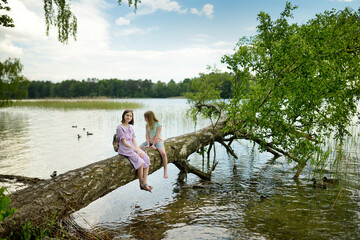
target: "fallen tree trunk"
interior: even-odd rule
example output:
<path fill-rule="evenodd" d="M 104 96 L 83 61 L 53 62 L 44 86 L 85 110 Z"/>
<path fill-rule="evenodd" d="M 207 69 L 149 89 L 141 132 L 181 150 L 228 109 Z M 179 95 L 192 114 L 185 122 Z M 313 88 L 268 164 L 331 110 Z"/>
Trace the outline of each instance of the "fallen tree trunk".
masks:
<path fill-rule="evenodd" d="M 0 237 L 8 236 L 12 232 L 18 231 L 22 225 L 30 221 L 33 226 L 37 225 L 39 226 L 49 218 L 54 218 L 58 220 L 70 215 L 72 213 L 85 207 L 93 201 L 130 182 L 137 179 L 137 174 L 133 167 L 126 157 L 119 155 L 67 172 L 51 179 L 40 181 L 24 189 L 19 190 L 13 193 L 10 197 L 12 200 L 10 207 L 16 208 L 17 212 L 12 216 L 5 219 L 0 230 Z M 170 138 L 165 141 L 165 145 L 169 163 L 174 163 L 185 169 L 184 162 L 188 156 L 217 139 L 222 138 L 231 133 L 222 131 L 225 126 L 226 122 L 224 117 L 213 126 L 209 126 L 194 132 L 176 137 Z M 154 172 L 162 167 L 162 160 L 157 150 L 148 150 L 148 154 L 151 160 L 150 173 Z"/>

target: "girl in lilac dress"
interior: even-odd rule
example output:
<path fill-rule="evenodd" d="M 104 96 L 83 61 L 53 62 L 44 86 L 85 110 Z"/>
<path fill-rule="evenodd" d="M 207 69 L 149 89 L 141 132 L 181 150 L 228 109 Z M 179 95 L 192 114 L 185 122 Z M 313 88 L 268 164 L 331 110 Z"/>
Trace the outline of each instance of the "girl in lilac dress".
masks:
<path fill-rule="evenodd" d="M 147 178 L 149 170 L 149 166 L 151 165 L 150 160 L 148 156 L 144 151 L 139 148 L 135 139 L 135 133 L 132 127 L 134 123 L 133 112 L 132 110 L 125 110 L 122 116 L 122 124 L 119 125 L 116 130 L 116 136 L 119 141 L 119 145 L 118 154 L 128 157 L 130 161 L 136 170 L 138 170 L 138 174 L 140 186 L 141 189 L 151 192 L 153 186 L 147 185 Z"/>

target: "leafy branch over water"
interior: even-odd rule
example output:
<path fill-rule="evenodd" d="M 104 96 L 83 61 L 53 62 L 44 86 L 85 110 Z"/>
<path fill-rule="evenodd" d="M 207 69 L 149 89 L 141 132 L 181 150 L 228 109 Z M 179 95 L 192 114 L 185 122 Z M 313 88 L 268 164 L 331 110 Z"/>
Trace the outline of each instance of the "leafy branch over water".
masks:
<path fill-rule="evenodd" d="M 8 107 L 35 107 L 42 108 L 65 109 L 103 109 L 108 110 L 129 109 L 134 109 L 142 107 L 142 103 L 130 102 L 120 102 L 100 100 L 43 100 L 41 101 L 15 101 Z"/>
<path fill-rule="evenodd" d="M 192 86 L 196 92 L 188 96 L 193 107 L 192 115 L 197 114 L 199 110 L 207 117 L 211 117 L 213 113 L 207 109 L 197 107 L 202 106 L 218 105 L 228 118 L 228 125 L 224 130 L 230 130 L 235 132 L 234 137 L 246 139 L 257 143 L 262 151 L 268 151 L 275 155 L 280 154 L 286 156 L 289 162 L 297 164 L 295 177 L 298 177 L 308 161 L 317 167 L 325 164 L 336 164 L 337 158 L 331 163 L 327 160 L 332 149 L 324 148 L 323 141 L 330 138 L 340 142 L 344 141 L 350 134 L 348 128 L 352 123 L 352 119 L 359 114 L 357 108 L 359 102 L 360 90 L 359 80 L 360 76 L 359 54 L 360 50 L 360 20 L 360 9 L 356 11 L 346 8 L 342 11 L 330 10 L 318 15 L 304 24 L 291 23 L 287 20 L 293 17 L 292 13 L 297 7 L 287 2 L 284 10 L 276 20 L 272 20 L 269 14 L 261 11 L 258 15 L 259 25 L 257 26 L 258 34 L 250 38 L 243 37 L 238 43 L 233 54 L 226 55 L 221 59 L 233 73 L 232 86 L 232 96 L 226 101 L 222 101 L 219 96 L 219 81 L 216 77 L 216 72 L 203 79 L 199 78 Z M 315 154 L 317 158 L 311 158 Z"/>

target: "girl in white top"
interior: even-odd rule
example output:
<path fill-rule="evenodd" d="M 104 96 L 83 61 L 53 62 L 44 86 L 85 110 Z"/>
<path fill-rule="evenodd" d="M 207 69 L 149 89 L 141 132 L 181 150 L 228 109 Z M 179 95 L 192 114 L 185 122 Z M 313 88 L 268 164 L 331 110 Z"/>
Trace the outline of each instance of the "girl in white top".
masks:
<path fill-rule="evenodd" d="M 155 116 L 155 115 L 152 111 L 148 111 L 144 113 L 145 122 L 146 121 L 147 122 L 146 127 L 146 142 L 142 143 L 140 147 L 143 148 L 150 148 L 157 149 L 161 155 L 164 167 L 164 178 L 168 178 L 167 169 L 167 157 L 165 149 L 161 135 L 162 126 L 159 122 L 159 121 Z"/>

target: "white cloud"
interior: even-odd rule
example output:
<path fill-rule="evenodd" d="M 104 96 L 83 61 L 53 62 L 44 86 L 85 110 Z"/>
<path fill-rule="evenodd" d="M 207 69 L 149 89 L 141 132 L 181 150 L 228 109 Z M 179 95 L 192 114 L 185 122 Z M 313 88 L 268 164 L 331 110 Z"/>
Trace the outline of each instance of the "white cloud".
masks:
<path fill-rule="evenodd" d="M 12 36 L 16 36 L 17 38 L 26 39 L 32 40 L 40 38 L 43 34 L 45 30 L 44 20 L 40 17 L 34 12 L 29 10 L 21 1 L 17 0 L 8 1 L 11 8 L 11 12 L 10 10 L 9 15 L 14 19 L 15 28 L 0 28 L 0 31 L 4 33 Z M 41 31 L 41 33 L 38 32 Z"/>
<path fill-rule="evenodd" d="M 216 47 L 224 47 L 229 48 L 229 49 L 234 47 L 236 43 L 237 42 L 235 42 L 219 41 L 217 43 L 216 41 L 213 45 Z"/>
<path fill-rule="evenodd" d="M 123 17 L 119 17 L 115 22 L 116 22 L 116 24 L 120 26 L 125 25 L 130 25 L 130 19 L 127 19 Z"/>
<path fill-rule="evenodd" d="M 102 11 L 105 6 L 100 3 L 103 0 L 83 0 L 72 4 L 72 10 L 78 19 L 78 24 L 77 41 L 70 39 L 68 45 L 64 45 L 58 42 L 56 29 L 51 29 L 49 37 L 45 36 L 45 24 L 44 18 L 28 8 L 20 0 L 13 0 L 8 3 L 12 9 L 11 14 L 15 23 L 15 28 L 0 28 L 0 53 L 1 59 L 11 57 L 19 57 L 24 67 L 24 75 L 31 79 L 38 79 L 38 77 L 45 77 L 50 80 L 57 79 L 65 74 L 70 75 L 77 71 L 76 67 L 80 64 L 86 64 L 92 57 L 96 56 L 98 52 L 107 51 L 110 39 L 108 29 L 109 25 Z"/>
<path fill-rule="evenodd" d="M 204 34 L 196 34 L 191 40 L 198 43 L 203 44 L 209 43 L 207 42 L 213 38 L 208 35 Z"/>
<path fill-rule="evenodd" d="M 159 10 L 167 11 L 172 12 L 177 12 L 183 14 L 187 13 L 187 9 L 183 9 L 179 3 L 175 1 L 167 0 L 142 0 L 140 5 L 139 3 L 138 8 L 137 14 L 140 15 L 146 15 L 151 14 Z"/>
<path fill-rule="evenodd" d="M 191 14 L 200 15 L 200 12 L 195 8 L 191 8 L 191 11 L 190 9 Z"/>
<path fill-rule="evenodd" d="M 209 18 L 211 19 L 213 17 L 214 11 L 214 6 L 211 4 L 205 4 L 200 12 L 199 10 L 195 8 L 191 8 L 190 12 L 195 15 L 199 15 L 200 16 L 204 15 Z"/>
<path fill-rule="evenodd" d="M 7 35 L 4 38 L 0 39 L 0 50 L 1 56 L 0 61 L 3 60 L 11 56 L 12 57 L 16 57 L 16 58 L 20 57 L 23 53 L 23 49 L 14 45 Z M 2 59 L 3 57 L 4 59 Z"/>
<path fill-rule="evenodd" d="M 9 6 L 12 10 L 8 14 L 13 18 L 15 26 L 14 28 L 0 28 L 0 54 L 1 58 L 15 57 L 17 58 L 21 57 L 24 53 L 24 47 L 29 45 L 35 42 L 40 41 L 45 39 L 45 27 L 44 20 L 38 16 L 35 12 L 29 10 L 24 4 L 24 3 L 18 0 L 9 1 Z"/>
<path fill-rule="evenodd" d="M 206 17 L 207 16 L 208 18 L 212 18 L 213 16 L 214 10 L 214 6 L 211 4 L 205 4 L 203 7 L 202 11 Z"/>
<path fill-rule="evenodd" d="M 133 27 L 131 28 L 126 28 L 122 29 L 115 33 L 116 37 L 122 37 L 134 35 L 144 35 L 149 34 L 155 30 L 159 29 L 156 27 L 149 28 L 145 29 L 137 28 L 138 27 Z"/>
<path fill-rule="evenodd" d="M 142 0 L 140 5 L 139 3 L 136 13 L 133 12 L 126 15 L 126 18 L 122 17 L 120 17 L 116 20 L 116 24 L 120 26 L 125 25 L 130 25 L 130 20 L 142 15 L 149 15 L 154 13 L 159 10 L 161 10 L 171 12 L 177 12 L 181 14 L 183 14 L 187 13 L 187 9 L 183 9 L 178 2 L 169 0 Z M 132 30 L 135 31 L 135 29 Z"/>
<path fill-rule="evenodd" d="M 150 79 L 155 82 L 159 80 L 168 82 L 171 79 L 178 81 L 197 76 L 199 72 L 204 72 L 207 65 L 212 65 L 216 64 L 221 69 L 220 59 L 225 54 L 230 53 L 229 49 L 219 49 L 204 47 L 195 47 L 193 48 L 188 48 L 165 51 L 106 51 L 88 54 L 86 60 L 80 55 L 85 55 L 85 53 L 77 53 L 78 57 L 64 60 L 54 59 L 53 62 L 46 62 L 41 67 L 47 70 L 42 72 L 35 69 L 28 69 L 25 75 L 31 79 L 61 81 L 67 79 L 85 79 L 89 77 L 93 77 L 101 79 L 106 78 L 133 79 Z M 61 68 L 58 68 L 59 64 L 61 64 Z M 221 70 L 225 70 L 224 66 Z"/>

